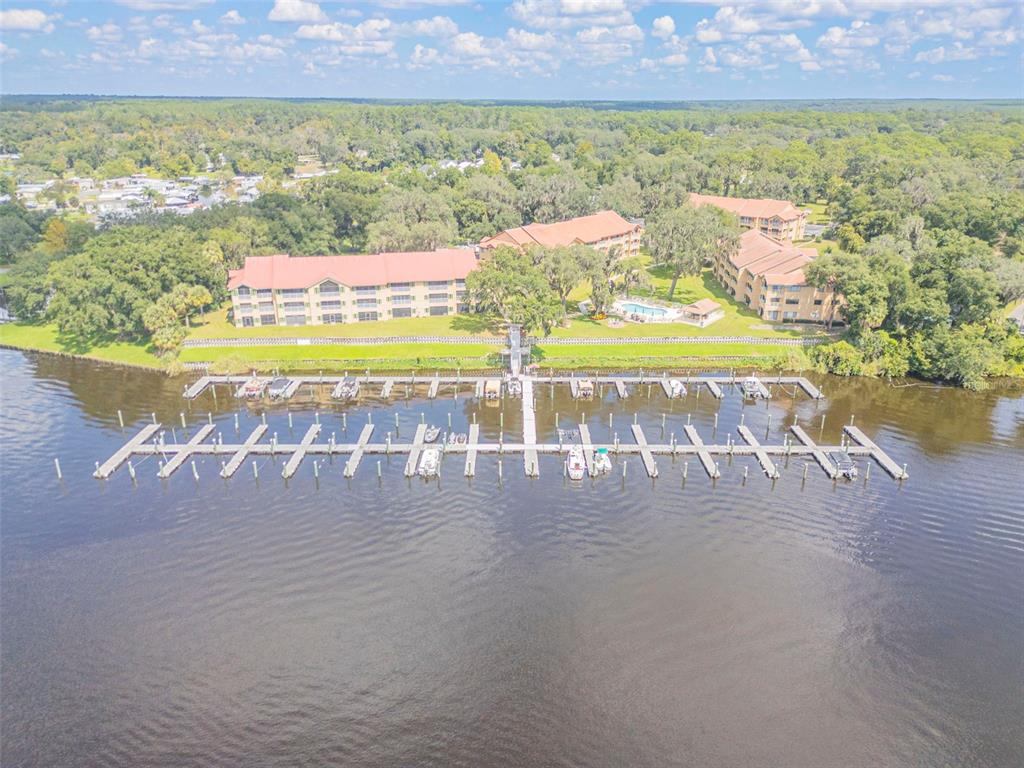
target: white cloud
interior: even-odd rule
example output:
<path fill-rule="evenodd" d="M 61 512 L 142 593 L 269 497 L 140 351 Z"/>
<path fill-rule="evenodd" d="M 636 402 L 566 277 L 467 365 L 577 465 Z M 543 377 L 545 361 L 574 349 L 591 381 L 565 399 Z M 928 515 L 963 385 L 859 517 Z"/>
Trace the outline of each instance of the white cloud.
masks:
<path fill-rule="evenodd" d="M 242 25 L 246 23 L 246 19 L 242 17 L 238 10 L 232 9 L 223 14 L 219 19 L 222 24 L 237 25 Z"/>
<path fill-rule="evenodd" d="M 214 0 L 115 0 L 116 4 L 140 11 L 176 11 L 191 10 L 211 4 Z"/>
<path fill-rule="evenodd" d="M 426 47 L 420 44 L 416 44 L 410 57 L 409 64 L 409 69 L 422 69 L 431 66 L 440 62 L 441 58 L 438 49 Z"/>
<path fill-rule="evenodd" d="M 451 7 L 468 5 L 476 0 L 377 0 L 376 4 L 383 7 L 391 9 L 407 9 L 442 6 Z"/>
<path fill-rule="evenodd" d="M 697 69 L 706 72 L 718 72 L 722 70 L 717 64 L 717 57 L 713 48 L 711 47 L 706 47 Z"/>
<path fill-rule="evenodd" d="M 156 28 L 167 28 L 173 25 L 174 21 L 173 17 L 167 14 L 161 14 L 153 19 L 152 25 Z"/>
<path fill-rule="evenodd" d="M 652 26 L 652 36 L 659 38 L 667 38 L 673 34 L 676 28 L 674 20 L 668 15 L 654 19 Z"/>
<path fill-rule="evenodd" d="M 86 35 L 88 39 L 94 42 L 105 43 L 112 43 L 119 42 L 122 38 L 122 30 L 118 25 L 112 22 L 108 22 L 100 26 L 93 26 L 86 30 Z"/>
<path fill-rule="evenodd" d="M 547 32 L 540 34 L 514 28 L 509 28 L 505 34 L 510 44 L 516 49 L 526 51 L 552 51 L 558 44 L 557 38 L 551 33 Z"/>
<path fill-rule="evenodd" d="M 932 79 L 939 82 L 950 82 L 954 80 L 953 76 L 946 74 L 937 74 L 933 75 Z"/>
<path fill-rule="evenodd" d="M 399 25 L 396 25 L 396 33 L 406 35 L 419 35 L 429 37 L 451 37 L 458 33 L 459 29 L 455 21 L 445 16 L 436 16 L 429 19 L 421 19 Z"/>
<path fill-rule="evenodd" d="M 852 22 L 849 28 L 835 26 L 830 27 L 818 39 L 816 45 L 831 51 L 835 56 L 844 56 L 852 54 L 855 50 L 877 46 L 881 40 L 877 28 L 869 22 L 858 19 Z"/>
<path fill-rule="evenodd" d="M 6 60 L 17 56 L 18 50 L 9 46 L 0 40 L 0 59 Z"/>
<path fill-rule="evenodd" d="M 328 21 L 328 17 L 316 2 L 309 0 L 275 0 L 275 4 L 267 16 L 268 20 L 276 22 L 309 23 L 324 22 Z"/>
<path fill-rule="evenodd" d="M 571 29 L 579 27 L 605 26 L 612 27 L 633 24 L 633 17 L 625 0 L 514 0 L 508 11 L 513 17 L 525 25 L 543 29 Z"/>
<path fill-rule="evenodd" d="M 949 61 L 974 60 L 978 58 L 978 53 L 975 49 L 965 46 L 960 41 L 956 41 L 948 48 L 942 46 L 929 50 L 918 52 L 914 58 L 914 62 L 922 62 L 932 64 L 936 64 Z"/>
<path fill-rule="evenodd" d="M 635 55 L 639 44 L 643 42 L 644 36 L 643 32 L 635 23 L 617 27 L 595 26 L 580 30 L 576 34 L 575 38 L 578 54 L 583 60 L 600 65 L 613 63 Z"/>
<path fill-rule="evenodd" d="M 986 31 L 979 40 L 980 45 L 988 48 L 1008 46 L 1018 42 L 1019 35 L 1016 29 L 1010 27 L 1005 29 Z"/>
<path fill-rule="evenodd" d="M 55 28 L 50 16 L 37 9 L 7 9 L 0 11 L 0 30 L 9 31 L 25 31 L 49 33 Z"/>

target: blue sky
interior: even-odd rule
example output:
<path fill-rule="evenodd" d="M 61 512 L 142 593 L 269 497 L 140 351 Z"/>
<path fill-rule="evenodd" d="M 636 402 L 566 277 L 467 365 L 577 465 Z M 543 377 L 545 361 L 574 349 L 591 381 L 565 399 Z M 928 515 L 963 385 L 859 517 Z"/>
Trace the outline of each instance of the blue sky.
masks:
<path fill-rule="evenodd" d="M 384 0 L 371 3 L 340 0 L 107 0 L 3 0 L 0 12 L 0 89 L 4 93 L 66 93 L 413 98 L 587 99 L 695 99 L 917 97 L 966 98 L 1022 96 L 1022 4 L 1013 0 L 782 0 L 660 3 L 630 0 Z"/>

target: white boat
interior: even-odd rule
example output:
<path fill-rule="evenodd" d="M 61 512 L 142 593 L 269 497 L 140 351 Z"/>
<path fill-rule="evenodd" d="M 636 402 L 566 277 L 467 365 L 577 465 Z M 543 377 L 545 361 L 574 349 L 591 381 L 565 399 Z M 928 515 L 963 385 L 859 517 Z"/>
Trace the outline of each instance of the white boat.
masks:
<path fill-rule="evenodd" d="M 566 460 L 566 470 L 570 479 L 575 480 L 582 480 L 586 471 L 586 466 L 582 447 L 578 445 L 574 445 L 570 447 Z"/>
<path fill-rule="evenodd" d="M 508 379 L 506 383 L 506 390 L 510 396 L 522 396 L 522 383 L 519 378 L 512 377 Z"/>
<path fill-rule="evenodd" d="M 678 379 L 671 379 L 669 382 L 670 397 L 674 399 L 685 397 L 687 393 L 687 389 L 683 383 L 683 382 Z"/>
<path fill-rule="evenodd" d="M 239 398 L 255 399 L 262 396 L 267 384 L 265 380 L 254 376 L 242 384 L 237 390 L 235 396 Z"/>
<path fill-rule="evenodd" d="M 440 460 L 440 451 L 436 448 L 425 448 L 420 455 L 417 470 L 417 474 L 422 477 L 428 478 L 437 476 L 439 470 Z"/>
<path fill-rule="evenodd" d="M 756 399 L 762 396 L 761 384 L 757 378 L 753 376 L 749 376 L 744 379 L 741 385 L 743 396 Z"/>
<path fill-rule="evenodd" d="M 610 473 L 612 466 L 608 452 L 606 448 L 600 448 L 595 452 L 594 459 L 594 470 L 596 474 L 605 474 Z"/>
<path fill-rule="evenodd" d="M 424 435 L 424 441 L 428 443 L 432 443 L 436 441 L 440 433 L 440 428 L 436 426 L 432 425 L 425 430 Z"/>

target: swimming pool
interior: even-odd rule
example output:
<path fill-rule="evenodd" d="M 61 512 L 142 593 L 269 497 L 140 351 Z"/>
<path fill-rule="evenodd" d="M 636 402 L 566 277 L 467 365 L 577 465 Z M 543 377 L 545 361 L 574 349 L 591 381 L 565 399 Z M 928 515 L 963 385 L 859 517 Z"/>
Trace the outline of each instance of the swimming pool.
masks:
<path fill-rule="evenodd" d="M 634 302 L 616 302 L 616 308 L 625 314 L 645 315 L 652 317 L 662 318 L 668 315 L 668 311 L 660 307 Z"/>

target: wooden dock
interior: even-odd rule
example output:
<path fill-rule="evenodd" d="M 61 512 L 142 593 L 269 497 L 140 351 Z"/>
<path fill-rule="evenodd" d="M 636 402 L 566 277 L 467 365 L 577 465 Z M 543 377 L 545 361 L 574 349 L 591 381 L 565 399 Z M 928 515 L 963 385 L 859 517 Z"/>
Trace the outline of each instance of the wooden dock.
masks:
<path fill-rule="evenodd" d="M 614 379 L 614 385 L 619 399 L 625 399 L 628 395 L 628 393 L 625 384 L 619 379 Z"/>
<path fill-rule="evenodd" d="M 574 378 L 570 378 L 569 381 L 570 392 L 573 399 L 579 399 L 579 385 L 578 381 Z"/>
<path fill-rule="evenodd" d="M 108 477 L 135 453 L 139 447 L 148 442 L 159 430 L 161 425 L 157 423 L 145 426 L 106 461 L 95 470 L 94 477 L 104 479 Z"/>
<path fill-rule="evenodd" d="M 343 470 L 344 477 L 350 478 L 354 476 L 364 454 L 366 446 L 374 430 L 374 425 L 368 422 L 362 429 L 355 448 L 350 455 Z"/>
<path fill-rule="evenodd" d="M 754 454 L 767 477 L 771 479 L 777 479 L 779 476 L 779 471 L 765 450 L 761 447 L 759 442 L 748 427 L 744 425 L 740 425 L 737 429 L 739 433 L 746 443 L 754 449 Z"/>
<path fill-rule="evenodd" d="M 302 384 L 303 383 L 301 379 L 291 379 L 282 394 L 282 399 L 289 399 L 294 396 Z"/>
<path fill-rule="evenodd" d="M 524 460 L 524 470 L 527 477 L 539 477 L 539 460 L 537 450 L 533 447 L 536 443 L 536 427 L 534 407 L 533 384 L 532 378 L 524 375 L 521 379 L 522 387 L 522 397 L 523 443 L 525 447 L 523 452 Z"/>
<path fill-rule="evenodd" d="M 268 430 L 268 426 L 264 424 L 259 424 L 253 431 L 238 450 L 234 453 L 229 461 L 225 464 L 219 475 L 224 478 L 231 478 L 251 452 L 253 448 Z"/>
<path fill-rule="evenodd" d="M 908 479 L 909 475 L 904 468 L 891 459 L 886 453 L 857 427 L 852 425 L 844 426 L 844 431 L 854 442 L 870 451 L 870 457 L 878 463 L 889 475 L 898 480 Z"/>
<path fill-rule="evenodd" d="M 321 426 L 318 422 L 309 427 L 298 445 L 291 454 L 282 470 L 282 477 L 288 479 L 294 475 L 306 454 L 309 447 L 320 433 Z"/>
<path fill-rule="evenodd" d="M 658 475 L 658 468 L 643 431 L 639 425 L 633 424 L 631 428 L 634 438 L 639 450 L 642 461 L 648 476 L 655 479 Z"/>
<path fill-rule="evenodd" d="M 672 393 L 670 384 L 670 380 L 666 378 L 661 378 L 660 385 L 664 394 L 667 398 L 672 399 Z"/>
<path fill-rule="evenodd" d="M 723 399 L 724 394 L 718 382 L 712 379 L 704 379 L 699 382 L 706 386 L 713 397 L 717 399 Z"/>
<path fill-rule="evenodd" d="M 213 424 L 206 424 L 201 426 L 194 436 L 164 464 L 158 473 L 159 477 L 164 478 L 168 477 L 175 471 L 189 458 L 195 453 L 198 447 L 210 434 L 215 428 Z"/>
<path fill-rule="evenodd" d="M 394 379 L 389 378 L 384 381 L 380 394 L 383 399 L 391 398 L 390 397 L 394 384 Z"/>
<path fill-rule="evenodd" d="M 434 377 L 431 381 L 429 386 L 428 393 L 428 399 L 436 399 L 438 391 L 440 384 L 440 380 L 438 377 Z"/>
<path fill-rule="evenodd" d="M 474 394 L 477 399 L 482 399 L 484 394 L 484 379 L 477 379 L 475 383 Z"/>
<path fill-rule="evenodd" d="M 476 469 L 477 445 L 479 438 L 479 424 L 472 424 L 469 429 L 468 442 L 466 448 L 466 454 L 464 474 L 467 477 L 474 477 Z"/>
<path fill-rule="evenodd" d="M 810 449 L 810 454 L 832 480 L 838 478 L 838 470 L 825 453 L 806 433 L 801 426 L 793 424 L 790 428 L 792 432 L 801 443 Z"/>
<path fill-rule="evenodd" d="M 419 457 L 424 445 L 424 436 L 427 426 L 424 424 L 418 424 L 412 444 L 409 450 L 409 455 L 406 463 L 404 472 L 406 477 L 410 477 L 415 476 L 418 465 Z"/>
<path fill-rule="evenodd" d="M 696 429 L 693 425 L 685 425 L 683 429 L 687 437 L 695 448 L 699 459 L 708 475 L 712 479 L 716 479 L 720 477 L 720 471 L 710 452 L 703 442 Z"/>
<path fill-rule="evenodd" d="M 594 460 L 594 454 L 595 452 L 588 426 L 582 423 L 579 426 L 580 440 L 588 473 L 592 477 L 597 475 Z"/>

